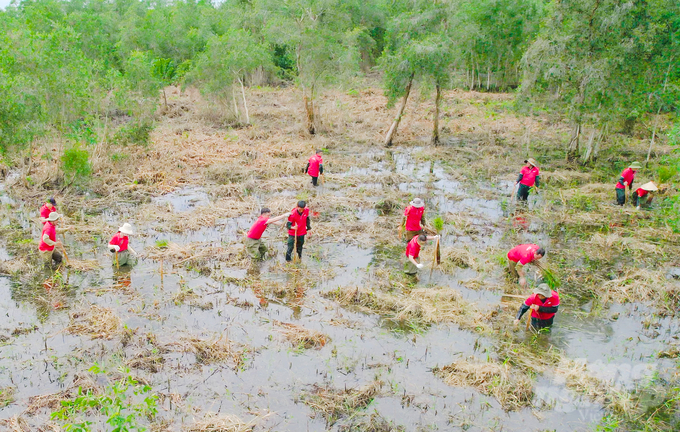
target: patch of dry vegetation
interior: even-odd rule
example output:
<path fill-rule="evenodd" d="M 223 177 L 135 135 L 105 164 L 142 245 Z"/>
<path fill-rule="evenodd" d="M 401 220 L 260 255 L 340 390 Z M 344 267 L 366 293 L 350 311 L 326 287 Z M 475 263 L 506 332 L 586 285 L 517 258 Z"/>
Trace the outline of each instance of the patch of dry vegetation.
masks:
<path fill-rule="evenodd" d="M 294 347 L 298 347 L 306 349 L 310 349 L 312 348 L 319 349 L 325 346 L 331 339 L 326 335 L 317 331 L 308 329 L 296 324 L 274 321 L 274 325 L 278 326 L 277 331 L 283 334 L 286 340 L 291 343 Z"/>
<path fill-rule="evenodd" d="M 14 402 L 14 395 L 16 391 L 16 387 L 8 386 L 6 387 L 0 388 L 0 408 L 5 407 L 13 402 Z"/>
<path fill-rule="evenodd" d="M 81 390 L 83 394 L 89 392 L 95 395 L 100 394 L 101 390 L 99 386 L 95 383 L 89 375 L 75 375 L 72 383 L 67 389 L 60 392 L 35 396 L 29 398 L 29 405 L 24 412 L 30 416 L 33 416 L 43 409 L 48 408 L 53 411 L 61 407 L 61 401 L 74 399 Z"/>
<path fill-rule="evenodd" d="M 427 325 L 435 323 L 448 322 L 456 323 L 461 327 L 483 332 L 491 330 L 490 319 L 497 314 L 498 310 L 484 311 L 480 310 L 476 304 L 466 302 L 458 291 L 450 288 L 423 288 L 407 291 L 402 294 L 393 292 L 389 293 L 357 287 L 342 287 L 324 294 L 326 297 L 333 298 L 341 304 L 347 306 L 355 306 L 365 311 L 387 315 L 397 320 L 414 322 Z"/>
<path fill-rule="evenodd" d="M 526 375 L 512 370 L 508 364 L 487 363 L 479 362 L 470 362 L 466 360 L 459 360 L 449 365 L 434 369 L 433 373 L 441 378 L 449 385 L 460 387 L 473 387 L 482 394 L 496 398 L 505 410 L 511 411 L 518 410 L 531 405 L 533 397 L 533 381 Z"/>
<path fill-rule="evenodd" d="M 70 313 L 70 323 L 66 330 L 69 333 L 77 335 L 85 335 L 95 339 L 101 338 L 108 339 L 121 334 L 122 322 L 112 309 L 103 307 L 96 305 L 92 305 L 88 308 L 85 308 L 75 312 Z"/>
<path fill-rule="evenodd" d="M 331 425 L 344 416 L 352 415 L 355 411 L 364 408 L 370 404 L 379 392 L 383 384 L 381 381 L 374 381 L 364 387 L 345 389 L 337 389 L 326 387 L 314 386 L 311 391 L 302 393 L 301 398 L 303 402 L 322 415 L 326 420 L 329 425 Z"/>

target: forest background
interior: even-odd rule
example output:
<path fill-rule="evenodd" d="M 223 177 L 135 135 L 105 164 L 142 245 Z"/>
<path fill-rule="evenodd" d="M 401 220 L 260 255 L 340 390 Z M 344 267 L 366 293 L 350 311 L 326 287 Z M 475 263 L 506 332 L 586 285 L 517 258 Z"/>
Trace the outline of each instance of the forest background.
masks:
<path fill-rule="evenodd" d="M 573 124 L 573 134 L 562 150 L 567 159 L 586 165 L 597 160 L 600 144 L 616 133 L 631 134 L 642 129 L 649 137 L 651 154 L 655 140 L 670 138 L 671 143 L 677 142 L 680 127 L 675 116 L 680 98 L 680 5 L 674 0 L 629 1 L 597 0 L 544 1 L 540 0 L 425 1 L 293 0 L 285 1 L 229 0 L 219 3 L 184 1 L 14 1 L 0 15 L 0 149 L 6 166 L 31 155 L 39 139 L 56 137 L 69 140 L 62 157 L 65 184 L 89 175 L 89 146 L 99 139 L 123 145 L 147 143 L 166 85 L 195 86 L 201 90 L 223 125 L 241 126 L 250 122 L 245 86 L 298 86 L 304 98 L 308 132 L 315 133 L 314 99 L 330 86 L 352 92 L 365 77 L 381 80 L 390 103 L 407 97 L 414 81 L 422 91 L 432 93 L 438 107 L 441 90 L 458 88 L 516 93 L 514 110 L 528 114 L 550 112 Z M 660 161 L 661 181 L 669 180 L 677 171 L 675 156 Z M 432 143 L 439 142 L 438 108 L 433 119 Z M 384 143 L 390 145 L 404 106 Z"/>

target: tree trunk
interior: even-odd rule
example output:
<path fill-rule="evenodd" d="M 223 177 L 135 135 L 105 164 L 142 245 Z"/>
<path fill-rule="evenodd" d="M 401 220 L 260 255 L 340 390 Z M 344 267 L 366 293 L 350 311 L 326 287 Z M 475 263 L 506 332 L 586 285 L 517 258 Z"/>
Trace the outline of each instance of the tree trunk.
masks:
<path fill-rule="evenodd" d="M 238 107 L 237 100 L 236 100 L 234 84 L 233 83 L 231 87 L 232 93 L 232 98 L 234 109 L 235 115 L 238 121 L 239 120 L 240 122 L 240 113 Z"/>
<path fill-rule="evenodd" d="M 314 120 L 314 111 L 313 102 L 306 94 L 303 98 L 304 100 L 306 115 L 306 127 L 308 131 L 311 135 L 314 135 L 316 131 Z"/>
<path fill-rule="evenodd" d="M 165 108 L 167 111 L 168 106 L 166 93 L 165 88 L 165 86 L 162 91 L 163 91 L 164 99 Z"/>
<path fill-rule="evenodd" d="M 431 145 L 440 145 L 439 126 L 440 107 L 441 93 L 441 87 L 438 83 L 436 86 L 436 91 L 435 106 L 433 122 L 433 129 L 431 141 Z"/>
<path fill-rule="evenodd" d="M 592 161 L 593 156 L 594 152 L 594 146 L 595 138 L 597 134 L 597 129 L 593 129 L 586 145 L 586 150 L 582 158 L 581 165 L 585 165 Z"/>
<path fill-rule="evenodd" d="M 576 123 L 572 136 L 568 145 L 566 157 L 567 161 L 571 161 L 575 160 L 578 156 L 579 152 L 579 144 L 581 129 L 581 123 Z"/>
<path fill-rule="evenodd" d="M 487 93 L 490 89 L 490 84 L 491 70 L 490 66 L 487 66 L 487 80 L 486 87 Z"/>
<path fill-rule="evenodd" d="M 239 76 L 239 82 L 241 86 L 242 97 L 244 106 L 244 109 L 246 117 L 246 123 L 250 125 L 249 112 L 246 99 L 244 85 L 242 80 Z"/>
<path fill-rule="evenodd" d="M 412 84 L 414 78 L 415 72 L 413 72 L 410 77 L 407 85 L 405 91 L 405 93 L 396 118 L 394 120 L 387 134 L 385 139 L 384 144 L 387 147 L 391 146 L 394 138 L 396 135 L 397 130 L 405 109 L 406 104 L 411 90 Z"/>

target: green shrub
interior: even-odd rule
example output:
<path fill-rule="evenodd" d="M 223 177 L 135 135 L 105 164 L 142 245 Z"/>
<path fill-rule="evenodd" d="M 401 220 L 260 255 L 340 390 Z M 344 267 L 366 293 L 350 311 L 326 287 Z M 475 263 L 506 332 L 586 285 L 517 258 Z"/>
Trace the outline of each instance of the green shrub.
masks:
<path fill-rule="evenodd" d="M 76 144 L 65 150 L 61 158 L 63 173 L 64 171 L 65 181 L 67 185 L 85 183 L 91 173 L 91 165 L 89 159 L 89 152 L 85 149 L 81 148 L 80 144 Z"/>
<path fill-rule="evenodd" d="M 154 129 L 151 124 L 144 122 L 132 122 L 128 124 L 120 127 L 116 132 L 113 138 L 113 141 L 118 144 L 125 145 L 133 144 L 146 146 L 149 142 L 150 133 Z"/>

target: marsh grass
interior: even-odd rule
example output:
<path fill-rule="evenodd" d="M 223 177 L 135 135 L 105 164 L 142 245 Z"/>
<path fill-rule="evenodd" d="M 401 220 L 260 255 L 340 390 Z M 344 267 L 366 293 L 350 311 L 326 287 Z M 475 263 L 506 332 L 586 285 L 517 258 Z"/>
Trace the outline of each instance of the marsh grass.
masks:
<path fill-rule="evenodd" d="M 278 332 L 282 333 L 286 340 L 292 344 L 295 347 L 306 349 L 319 349 L 325 346 L 331 339 L 326 335 L 317 331 L 308 329 L 296 324 L 274 321 L 274 324 L 279 328 L 275 328 Z"/>

